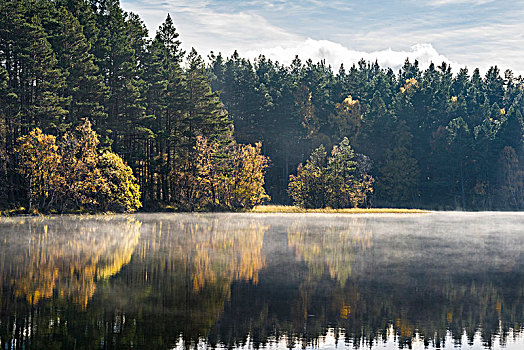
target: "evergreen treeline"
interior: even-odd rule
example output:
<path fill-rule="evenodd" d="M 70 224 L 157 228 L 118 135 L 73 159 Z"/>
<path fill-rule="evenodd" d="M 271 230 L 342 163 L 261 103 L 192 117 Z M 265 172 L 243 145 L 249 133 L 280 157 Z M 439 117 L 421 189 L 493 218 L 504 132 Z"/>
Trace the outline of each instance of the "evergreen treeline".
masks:
<path fill-rule="evenodd" d="M 273 62 L 261 56 L 253 62 L 239 57 L 236 53 L 229 58 L 212 54 L 213 89 L 222 91 L 221 98 L 235 125 L 235 135 L 240 142 L 263 141 L 264 153 L 273 160 L 265 181 L 268 193 L 275 202 L 288 203 L 288 179 L 320 144 L 328 150 L 347 136 L 355 151 L 369 157 L 372 162 L 370 173 L 375 180 L 373 206 L 403 206 L 445 209 L 522 209 L 524 205 L 524 162 L 523 139 L 524 79 L 507 70 L 502 77 L 498 67 L 493 67 L 482 77 L 477 68 L 471 73 L 465 68 L 454 74 L 446 63 L 421 70 L 417 62 L 411 63 L 408 59 L 397 74 L 374 63 L 362 61 L 347 70 L 342 67 L 336 73 L 323 62 L 301 61 L 297 57 L 289 67 Z"/>
<path fill-rule="evenodd" d="M 89 120 L 100 142 L 99 155 L 111 150 L 130 166 L 140 188 L 144 208 L 150 210 L 171 206 L 177 209 L 232 209 L 251 206 L 267 199 L 266 191 L 275 203 L 292 203 L 288 188 L 290 177 L 308 166 L 299 167 L 320 144 L 328 151 L 347 137 L 354 151 L 369 158 L 371 165 L 366 175 L 374 179 L 373 196 L 366 196 L 365 205 L 479 209 L 520 209 L 524 207 L 523 135 L 524 79 L 492 67 L 484 77 L 476 70 L 470 73 L 465 67 L 454 75 L 446 63 L 423 70 L 417 64 L 406 61 L 399 73 L 362 61 L 347 70 L 342 66 L 336 73 L 323 62 L 301 61 L 297 58 L 288 67 L 262 57 L 250 62 L 236 54 L 229 57 L 211 54 L 208 66 L 196 51 L 183 52 L 172 19 L 168 16 L 152 40 L 139 16 L 121 10 L 118 0 L 0 0 L 0 207 L 28 206 L 31 195 L 30 181 L 22 171 L 21 157 L 15 152 L 23 137 L 37 128 L 59 139 Z M 256 169 L 258 176 L 250 176 L 250 169 Z M 70 196 L 61 202 L 75 203 Z M 240 146 L 234 141 L 241 143 L 262 146 Z M 202 146 L 208 156 L 202 157 Z M 266 168 L 265 191 L 263 173 Z"/>
<path fill-rule="evenodd" d="M 235 209 L 253 206 L 268 198 L 263 187 L 268 159 L 261 154 L 261 146 L 237 145 L 232 136 L 233 126 L 216 92 L 211 90 L 207 68 L 201 56 L 194 50 L 187 54 L 180 48 L 179 36 L 169 15 L 152 40 L 139 16 L 122 11 L 117 0 L 0 0 L 0 9 L 0 208 L 21 206 L 42 211 L 101 210 L 133 210 L 140 207 L 138 187 L 133 192 L 117 186 L 111 196 L 121 196 L 127 205 L 111 205 L 99 198 L 109 192 L 100 190 L 95 174 L 88 179 L 86 174 L 75 180 L 70 170 L 80 163 L 88 172 L 103 171 L 105 163 L 118 164 L 125 174 L 127 164 L 134 173 L 127 177 L 132 188 L 139 184 L 143 206 L 148 210 L 170 207 L 181 210 L 216 209 Z M 68 135 L 82 125 L 92 126 L 96 140 L 95 150 L 101 158 L 91 155 L 91 163 L 86 163 L 82 152 L 71 153 L 66 150 Z"/>

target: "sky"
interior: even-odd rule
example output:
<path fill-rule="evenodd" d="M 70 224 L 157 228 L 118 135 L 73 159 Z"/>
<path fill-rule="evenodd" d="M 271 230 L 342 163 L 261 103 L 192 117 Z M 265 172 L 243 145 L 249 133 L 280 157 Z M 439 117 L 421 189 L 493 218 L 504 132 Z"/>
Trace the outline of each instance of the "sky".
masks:
<path fill-rule="evenodd" d="M 336 69 L 343 63 L 346 68 L 363 58 L 398 70 L 406 58 L 418 59 L 424 69 L 431 61 L 438 65 L 444 61 L 450 63 L 455 71 L 466 66 L 471 70 L 478 67 L 484 72 L 492 65 L 496 65 L 502 70 L 511 69 L 517 74 L 524 74 L 524 0 L 323 0 L 148 0 L 120 0 L 123 9 L 140 14 L 153 37 L 158 27 L 165 19 L 168 13 L 172 16 L 183 46 L 187 50 L 193 47 L 205 57 L 212 51 L 229 57 L 236 49 L 242 57 L 255 58 L 261 54 L 287 65 L 297 54 L 303 61 L 310 58 L 315 62 L 324 59 Z"/>

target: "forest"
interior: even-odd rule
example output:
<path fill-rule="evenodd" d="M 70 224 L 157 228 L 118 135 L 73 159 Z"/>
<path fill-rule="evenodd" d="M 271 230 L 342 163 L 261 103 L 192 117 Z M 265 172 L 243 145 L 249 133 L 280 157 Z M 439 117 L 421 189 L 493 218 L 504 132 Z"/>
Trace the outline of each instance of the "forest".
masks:
<path fill-rule="evenodd" d="M 239 210 L 265 202 L 313 207 L 411 207 L 453 210 L 518 210 L 524 208 L 524 78 L 494 66 L 485 73 L 440 63 L 421 68 L 417 61 L 407 61 L 398 72 L 363 60 L 350 67 L 335 67 L 297 57 L 287 66 L 261 56 L 251 61 L 236 53 L 228 57 L 212 52 L 205 58 L 193 49 L 185 53 L 175 26 L 177 13 L 168 16 L 155 33 L 149 33 L 139 15 L 123 11 L 118 0 L 0 0 L 0 210 L 23 207 L 41 212 L 168 210 Z"/>

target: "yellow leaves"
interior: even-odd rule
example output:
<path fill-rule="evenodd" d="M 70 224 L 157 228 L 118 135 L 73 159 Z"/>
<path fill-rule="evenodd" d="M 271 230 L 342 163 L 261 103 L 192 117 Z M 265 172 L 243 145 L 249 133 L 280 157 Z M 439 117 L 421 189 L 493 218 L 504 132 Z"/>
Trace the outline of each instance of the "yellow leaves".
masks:
<path fill-rule="evenodd" d="M 506 112 L 505 108 L 501 108 L 503 109 L 500 109 L 500 113 L 501 115 L 505 115 L 506 113 Z"/>
<path fill-rule="evenodd" d="M 402 337 L 409 338 L 413 336 L 415 329 L 415 327 L 409 324 L 399 317 L 396 321 L 396 327 Z"/>
<path fill-rule="evenodd" d="M 451 99 L 452 104 L 453 103 L 457 102 L 458 99 L 457 96 L 452 96 Z"/>
<path fill-rule="evenodd" d="M 337 131 L 338 136 L 342 137 L 346 136 L 353 140 L 357 140 L 360 133 L 362 120 L 362 111 L 359 100 L 353 99 L 351 95 L 349 95 L 340 103 L 336 104 L 336 114 L 329 116 L 329 122 L 334 126 Z"/>
<path fill-rule="evenodd" d="M 131 219 L 119 223 L 118 229 L 112 231 L 110 235 L 106 234 L 107 226 L 97 220 L 95 225 L 69 225 L 61 221 L 48 221 L 48 225 L 33 221 L 29 222 L 31 226 L 30 254 L 20 253 L 12 259 L 17 268 L 11 270 L 16 273 L 13 277 L 13 282 L 16 296 L 24 298 L 33 305 L 44 299 L 52 298 L 55 293 L 61 298 L 67 298 L 84 309 L 96 290 L 96 281 L 101 279 L 108 278 L 119 272 L 124 265 L 128 263 L 139 242 L 141 223 Z M 60 231 L 67 232 L 67 235 L 55 234 Z"/>
<path fill-rule="evenodd" d="M 107 210 L 109 208 L 107 193 L 115 201 L 120 201 L 118 209 L 113 206 L 111 210 L 133 211 L 141 206 L 139 188 L 130 168 L 126 165 L 118 155 L 112 153 L 99 157 L 97 150 L 99 142 L 95 132 L 91 128 L 90 121 L 86 121 L 73 131 L 67 132 L 57 146 L 55 137 L 51 135 L 44 135 L 40 129 L 36 129 L 18 140 L 19 146 L 17 150 L 22 160 L 19 171 L 28 180 L 28 191 L 30 207 L 35 206 L 38 210 L 47 211 L 54 209 L 62 210 L 68 208 L 80 209 L 84 207 Z M 103 173 L 99 167 L 100 160 L 107 171 Z M 103 199 L 107 203 L 100 203 Z"/>
<path fill-rule="evenodd" d="M 290 225 L 287 231 L 288 247 L 294 250 L 297 258 L 304 261 L 307 265 L 310 271 L 319 277 L 328 269 L 332 279 L 335 279 L 340 286 L 344 287 L 351 276 L 352 266 L 356 252 L 363 251 L 372 246 L 373 242 L 372 237 L 373 233 L 360 218 L 351 218 L 340 222 L 344 227 L 339 226 L 326 228 L 321 236 L 316 232 L 299 220 Z M 340 305 L 335 307 L 340 311 Z"/>
<path fill-rule="evenodd" d="M 264 183 L 264 172 L 268 165 L 269 159 L 261 154 L 262 143 L 258 142 L 254 146 L 248 145 L 235 145 L 231 153 L 232 177 L 232 193 L 233 195 L 231 199 L 234 207 L 249 208 L 261 203 L 269 198 L 263 187 Z"/>
<path fill-rule="evenodd" d="M 63 191 L 65 180 L 63 176 L 59 171 L 62 165 L 62 157 L 58 152 L 58 148 L 55 136 L 43 134 L 41 130 L 37 128 L 28 134 L 18 139 L 18 146 L 16 150 L 21 159 L 19 171 L 27 179 L 30 191 L 29 193 L 30 211 L 35 204 L 45 205 L 51 201 L 57 192 Z"/>
<path fill-rule="evenodd" d="M 358 100 L 354 100 L 351 95 L 349 95 L 341 102 L 343 103 L 336 104 L 336 108 L 340 115 L 341 114 L 347 113 L 360 114 L 360 104 Z"/>
<path fill-rule="evenodd" d="M 500 300 L 497 300 L 496 305 L 497 314 L 498 314 L 500 318 L 500 316 L 502 309 L 502 304 Z"/>
<path fill-rule="evenodd" d="M 333 146 L 330 158 L 326 156 L 325 149 L 322 145 L 312 152 L 305 166 L 299 165 L 296 176 L 291 175 L 288 185 L 288 192 L 296 205 L 306 208 L 323 208 L 327 207 L 340 208 L 356 207 L 361 204 L 365 204 L 369 194 L 373 193 L 373 186 L 374 180 L 372 176 L 364 173 L 356 172 L 357 165 L 365 166 L 369 161 L 367 157 L 356 158 L 346 136 L 339 145 Z"/>
<path fill-rule="evenodd" d="M 414 88 L 418 87 L 418 81 L 414 78 L 409 78 L 411 79 L 407 79 L 403 87 L 400 88 L 400 90 L 403 94 L 404 93 L 408 91 L 412 88 Z"/>
<path fill-rule="evenodd" d="M 351 95 L 347 95 L 349 96 L 343 101 L 343 105 L 349 110 L 349 107 L 354 106 L 360 103 L 359 102 L 358 100 L 353 100 L 352 96 Z"/>
<path fill-rule="evenodd" d="M 217 222 L 197 228 L 193 223 L 180 228 L 182 232 L 194 229 L 196 236 L 192 236 L 181 245 L 181 254 L 188 255 L 184 260 L 191 265 L 191 287 L 194 292 L 202 290 L 205 286 L 226 280 L 228 285 L 234 280 L 250 281 L 257 285 L 259 271 L 266 265 L 262 250 L 265 232 L 270 227 L 259 222 L 225 223 L 226 229 L 216 230 L 221 224 Z M 197 244 L 191 239 L 196 239 L 201 243 Z"/>
<path fill-rule="evenodd" d="M 172 173 L 173 179 L 182 194 L 182 205 L 191 210 L 209 208 L 217 208 L 234 209 L 251 208 L 269 198 L 264 189 L 264 172 L 268 165 L 269 159 L 261 154 L 262 144 L 248 145 L 233 144 L 222 148 L 215 142 L 209 142 L 206 138 L 198 136 L 193 154 L 182 164 L 181 168 Z"/>
<path fill-rule="evenodd" d="M 134 212 L 142 206 L 140 199 L 140 189 L 130 167 L 126 164 L 120 156 L 112 152 L 106 152 L 99 157 L 97 165 L 99 170 L 100 175 L 97 180 L 96 187 L 98 188 L 100 205 L 103 210 L 119 211 Z"/>

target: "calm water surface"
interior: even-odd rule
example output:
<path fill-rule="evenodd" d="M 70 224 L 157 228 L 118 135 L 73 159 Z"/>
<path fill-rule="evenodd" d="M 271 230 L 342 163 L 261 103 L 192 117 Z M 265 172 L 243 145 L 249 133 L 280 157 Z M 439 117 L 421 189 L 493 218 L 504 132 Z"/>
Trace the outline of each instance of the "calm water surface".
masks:
<path fill-rule="evenodd" d="M 454 349 L 524 349 L 524 213 L 433 213 L 420 215 L 229 214 L 143 214 L 131 216 L 102 216 L 0 219 L 0 349 L 38 349 L 43 348 L 92 349 L 251 348 Z"/>

